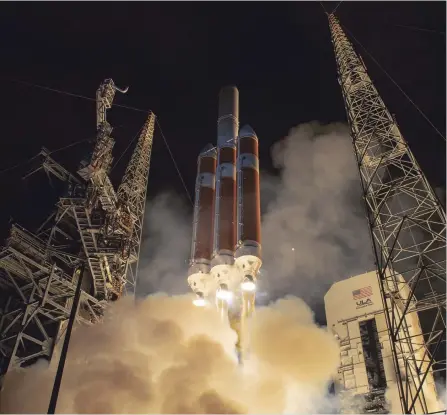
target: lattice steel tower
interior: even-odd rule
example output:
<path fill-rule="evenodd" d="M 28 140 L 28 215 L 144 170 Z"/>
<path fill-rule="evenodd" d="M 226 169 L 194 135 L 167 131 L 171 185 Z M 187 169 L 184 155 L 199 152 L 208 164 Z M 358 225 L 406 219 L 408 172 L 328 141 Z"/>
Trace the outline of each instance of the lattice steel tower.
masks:
<path fill-rule="evenodd" d="M 82 290 L 76 319 L 77 323 L 92 324 L 100 320 L 107 303 L 117 299 L 124 293 L 134 293 L 139 254 L 155 119 L 155 115 L 150 112 L 117 193 L 109 179 L 114 141 L 111 135 L 112 128 L 106 119 L 106 111 L 111 108 L 116 91 L 127 92 L 117 88 L 109 78 L 97 90 L 97 138 L 91 155 L 81 162 L 77 175 L 69 172 L 51 158 L 47 150 L 42 150 L 43 163 L 37 170 L 43 169 L 66 183 L 66 192 L 58 201 L 56 210 L 34 234 L 17 225 L 13 226 L 5 247 L 0 250 L 0 378 L 12 367 L 30 364 L 40 358 L 51 359 L 56 344 L 63 337 L 72 306 L 78 279 L 82 275 Z"/>
<path fill-rule="evenodd" d="M 446 261 L 445 212 L 398 128 L 396 122 L 387 109 L 368 75 L 362 59 L 357 55 L 342 29 L 336 17 L 332 13 L 329 17 L 330 32 L 335 51 L 339 82 L 341 87 L 355 154 L 359 170 L 368 221 L 392 348 L 396 377 L 403 413 L 429 412 L 426 387 L 433 382 L 433 374 L 440 374 L 446 370 L 445 351 Z M 419 317 L 421 328 L 411 318 L 416 312 Z"/>

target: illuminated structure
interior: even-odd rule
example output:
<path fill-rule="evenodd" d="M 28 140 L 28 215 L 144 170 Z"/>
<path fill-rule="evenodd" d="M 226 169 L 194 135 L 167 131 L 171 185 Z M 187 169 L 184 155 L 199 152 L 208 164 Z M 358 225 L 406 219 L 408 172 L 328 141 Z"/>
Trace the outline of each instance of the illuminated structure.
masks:
<path fill-rule="evenodd" d="M 197 296 L 195 305 L 204 305 L 208 302 L 215 302 L 223 317 L 228 317 L 230 325 L 238 334 L 236 349 L 241 362 L 244 347 L 243 334 L 244 321 L 250 316 L 254 308 L 256 281 L 261 264 L 260 198 L 258 147 L 258 139 L 251 127 L 245 126 L 239 132 L 239 93 L 236 87 L 226 87 L 221 90 L 219 98 L 217 153 L 217 166 L 216 164 L 216 149 L 210 145 L 199 155 L 194 212 L 193 233 L 188 283 Z"/>
<path fill-rule="evenodd" d="M 155 115 L 150 112 L 117 193 L 109 179 L 114 141 L 111 135 L 112 129 L 106 118 L 106 111 L 111 108 L 116 91 L 127 92 L 117 88 L 109 78 L 97 90 L 97 139 L 91 156 L 86 160 L 82 161 L 77 175 L 72 174 L 51 158 L 45 149 L 41 153 L 44 159 L 41 167 L 66 183 L 66 192 L 59 200 L 56 210 L 35 234 L 17 225 L 13 226 L 5 247 L 0 250 L 0 375 L 4 375 L 12 367 L 31 364 L 40 358 L 51 359 L 56 344 L 63 338 L 67 322 L 72 307 L 78 307 L 77 323 L 92 324 L 100 320 L 107 303 L 115 300 L 127 293 L 134 294 L 148 177 L 155 120 Z M 78 278 L 82 278 L 82 290 L 78 305 L 73 303 Z"/>
<path fill-rule="evenodd" d="M 341 399 L 343 413 L 402 413 L 397 387 L 397 377 L 393 363 L 392 350 L 381 295 L 381 290 L 375 271 L 367 273 L 334 283 L 325 296 L 325 308 L 328 328 L 339 342 L 340 348 L 340 365 L 335 383 L 335 392 Z M 425 399 L 423 407 L 418 400 L 414 409 L 415 413 L 430 413 L 440 410 L 432 370 L 428 367 L 426 379 L 422 387 Z M 422 362 L 425 351 L 422 333 L 417 313 L 406 313 L 405 319 L 406 329 L 411 335 L 414 355 Z M 398 359 L 404 360 L 409 350 L 403 350 Z M 407 295 L 410 288 L 406 287 Z"/>
<path fill-rule="evenodd" d="M 389 335 L 392 359 L 403 413 L 430 412 L 425 384 L 430 380 L 432 372 L 436 376 L 446 371 L 446 236 L 445 213 L 434 192 L 420 168 L 394 120 L 382 100 L 368 75 L 364 64 L 354 50 L 335 16 L 328 15 L 332 40 L 334 47 L 339 81 L 342 91 L 360 177 L 377 270 L 381 296 L 385 310 L 384 316 Z M 416 345 L 408 318 L 418 314 L 425 342 Z"/>

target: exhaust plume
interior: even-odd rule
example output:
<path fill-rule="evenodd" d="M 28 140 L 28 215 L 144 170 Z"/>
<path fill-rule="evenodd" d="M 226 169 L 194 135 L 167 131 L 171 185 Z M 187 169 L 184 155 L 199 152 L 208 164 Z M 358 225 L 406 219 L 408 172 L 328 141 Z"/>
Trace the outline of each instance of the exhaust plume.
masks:
<path fill-rule="evenodd" d="M 319 397 L 324 396 L 328 382 L 336 370 L 338 362 L 338 347 L 332 336 L 324 329 L 314 325 L 312 312 L 301 300 L 294 298 L 280 300 L 269 307 L 261 307 L 251 329 L 253 339 L 246 368 L 240 369 L 233 354 L 235 335 L 228 326 L 222 322 L 213 307 L 209 310 L 193 307 L 190 295 L 170 297 L 164 294 L 155 294 L 137 303 L 126 297 L 110 307 L 103 322 L 91 327 L 77 327 L 73 333 L 57 408 L 57 413 L 189 413 L 193 414 L 240 413 L 282 413 L 289 408 L 296 407 L 295 413 L 305 413 L 319 408 Z M 58 359 L 54 359 L 49 366 L 42 363 L 8 374 L 2 396 L 2 413 L 46 413 Z"/>

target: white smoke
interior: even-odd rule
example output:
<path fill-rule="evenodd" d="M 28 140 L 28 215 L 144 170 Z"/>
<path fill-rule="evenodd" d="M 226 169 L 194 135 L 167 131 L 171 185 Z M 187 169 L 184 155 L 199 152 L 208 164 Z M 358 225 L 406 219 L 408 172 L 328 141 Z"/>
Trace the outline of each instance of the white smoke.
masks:
<path fill-rule="evenodd" d="M 366 220 L 361 199 L 359 178 L 348 128 L 340 124 L 321 125 L 315 121 L 292 129 L 288 136 L 273 146 L 272 156 L 275 167 L 280 168 L 280 178 L 264 175 L 261 184 L 261 199 L 265 190 L 270 200 L 264 200 L 266 212 L 263 216 L 263 267 L 271 296 L 276 297 L 290 292 L 306 300 L 310 305 L 321 306 L 324 294 L 332 283 L 338 280 L 369 271 L 373 268 L 371 249 Z"/>
<path fill-rule="evenodd" d="M 233 354 L 235 335 L 220 319 L 216 310 L 196 308 L 192 304 L 190 295 L 171 297 L 159 294 L 151 296 L 136 304 L 129 298 L 124 298 L 110 308 L 103 322 L 92 327 L 78 327 L 73 333 L 57 407 L 58 413 L 278 413 L 309 413 L 321 407 L 328 381 L 335 372 L 338 364 L 338 347 L 329 332 L 314 325 L 312 313 L 303 302 L 295 298 L 280 300 L 271 306 L 260 308 L 251 328 L 252 338 L 249 360 L 243 370 L 239 367 Z M 2 396 L 2 413 L 46 413 L 57 362 L 55 358 L 50 366 L 38 364 L 30 368 L 8 374 Z"/>
<path fill-rule="evenodd" d="M 294 127 L 286 137 L 275 144 L 271 151 L 273 163 L 280 171 L 279 177 L 261 173 L 261 183 L 263 267 L 260 282 L 270 298 L 279 298 L 289 293 L 305 299 L 319 314 L 322 309 L 322 299 L 330 285 L 338 280 L 369 271 L 374 268 L 367 225 L 361 198 L 359 178 L 348 128 L 338 123 L 324 126 L 315 121 Z M 142 252 L 142 268 L 149 271 L 140 273 L 140 290 L 147 293 L 160 290 L 172 293 L 180 293 L 187 289 L 186 280 L 179 276 L 185 274 L 190 251 L 191 231 L 191 217 L 185 216 L 185 208 L 177 197 L 170 195 L 163 195 L 148 205 L 146 239 Z"/>
<path fill-rule="evenodd" d="M 262 283 L 271 298 L 289 297 L 258 309 L 250 327 L 250 357 L 242 372 L 237 365 L 234 353 L 235 334 L 219 320 L 215 311 L 193 308 L 189 295 L 172 295 L 187 292 L 186 276 L 191 234 L 191 217 L 185 217 L 184 208 L 176 197 L 169 195 L 160 196 L 147 204 L 145 239 L 141 253 L 139 288 L 140 294 L 164 291 L 170 295 L 154 294 L 135 305 L 130 299 L 122 299 L 110 309 L 104 322 L 88 328 L 79 326 L 72 336 L 57 412 L 73 413 L 328 413 L 338 411 L 340 398 L 328 395 L 328 386 L 336 371 L 339 361 L 338 347 L 332 335 L 315 324 L 313 313 L 303 301 L 289 296 L 293 295 L 303 298 L 319 312 L 324 294 L 332 282 L 371 269 L 370 248 L 360 201 L 358 177 L 347 128 L 337 124 L 327 126 L 311 123 L 292 128 L 290 135 L 272 147 L 274 165 L 281 170 L 280 177 L 262 175 L 261 200 L 266 209 L 262 228 L 264 261 Z M 55 359 L 50 367 L 39 363 L 30 368 L 9 375 L 1 399 L 1 411 L 13 413 L 46 413 L 56 365 Z"/>
<path fill-rule="evenodd" d="M 141 250 L 141 256 L 139 270 L 138 291 L 142 295 L 159 291 L 171 294 L 178 294 L 185 293 L 188 289 L 188 285 L 184 276 L 187 272 L 191 240 L 191 218 L 184 213 L 187 209 L 179 198 L 171 194 L 166 193 L 158 196 L 152 201 L 147 201 L 145 220 L 144 239 Z"/>

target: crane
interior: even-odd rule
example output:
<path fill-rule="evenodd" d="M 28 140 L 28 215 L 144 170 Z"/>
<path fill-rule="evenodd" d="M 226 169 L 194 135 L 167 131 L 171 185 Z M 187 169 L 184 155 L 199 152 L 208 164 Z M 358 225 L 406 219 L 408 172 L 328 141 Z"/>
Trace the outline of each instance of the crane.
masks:
<path fill-rule="evenodd" d="M 335 53 L 339 83 L 341 87 L 360 179 L 384 309 L 389 334 L 397 385 L 403 413 L 429 412 L 426 391 L 429 383 L 433 385 L 433 376 L 446 370 L 445 350 L 446 336 L 446 236 L 446 225 L 445 212 L 399 129 L 395 120 L 386 107 L 368 74 L 363 60 L 358 56 L 334 14 L 328 14 L 330 31 Z M 423 333 L 423 339 L 414 339 L 409 317 L 417 313 Z"/>

